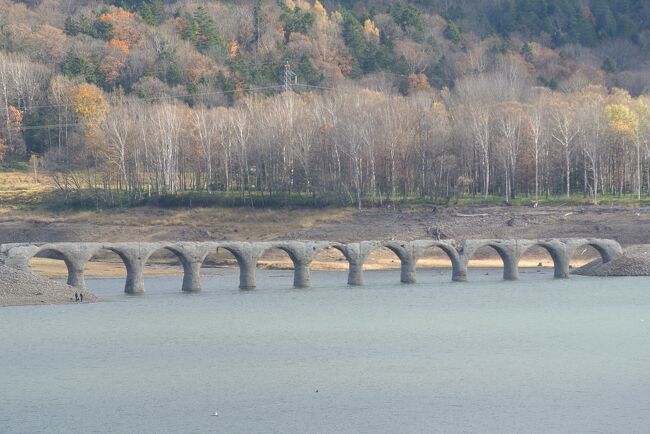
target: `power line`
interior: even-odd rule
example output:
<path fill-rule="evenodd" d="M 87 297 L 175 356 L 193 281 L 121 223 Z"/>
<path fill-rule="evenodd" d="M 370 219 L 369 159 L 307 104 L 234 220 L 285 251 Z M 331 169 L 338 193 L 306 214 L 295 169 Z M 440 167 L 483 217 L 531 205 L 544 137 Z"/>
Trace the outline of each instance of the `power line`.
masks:
<path fill-rule="evenodd" d="M 285 81 L 285 85 L 278 85 L 250 88 L 228 91 L 216 91 L 182 95 L 164 96 L 150 99 L 153 100 L 176 99 L 186 97 L 204 95 L 212 95 L 229 94 L 239 92 L 250 92 L 282 88 L 292 90 L 292 87 L 297 87 L 310 88 L 324 90 L 333 90 L 333 87 L 329 87 L 297 83 L 297 75 L 290 70 L 289 77 L 295 78 L 293 83 Z M 0 130 L 11 131 L 21 131 L 42 130 L 46 129 L 84 126 L 84 123 L 59 123 L 55 124 L 19 126 L 14 127 L 10 126 L 6 126 L 0 127 Z M 32 108 L 69 107 L 72 104 L 61 104 L 59 105 L 52 105 L 32 106 Z"/>
<path fill-rule="evenodd" d="M 22 131 L 35 130 L 44 129 L 59 128 L 68 127 L 83 126 L 86 124 L 80 123 L 66 123 L 62 124 L 38 125 L 33 125 L 18 127 L 4 127 L 0 128 L 2 130 Z"/>
<path fill-rule="evenodd" d="M 300 83 L 295 83 L 294 86 L 310 88 L 325 90 L 333 90 L 336 88 L 332 87 L 328 87 L 313 85 L 306 84 Z"/>

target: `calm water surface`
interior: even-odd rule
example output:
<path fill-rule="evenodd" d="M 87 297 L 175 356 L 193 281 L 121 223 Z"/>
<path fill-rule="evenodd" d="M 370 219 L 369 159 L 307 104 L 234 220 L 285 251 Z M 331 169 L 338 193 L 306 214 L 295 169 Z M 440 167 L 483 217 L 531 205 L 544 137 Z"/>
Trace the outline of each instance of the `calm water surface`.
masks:
<path fill-rule="evenodd" d="M 16 307 L 0 309 L 0 433 L 114 433 L 375 433 L 647 433 L 650 429 L 650 279 L 642 278 L 552 280 L 549 273 L 523 272 L 519 282 L 500 282 L 500 271 L 472 271 L 469 283 L 450 283 L 448 270 L 419 272 L 420 285 L 400 286 L 398 271 L 367 273 L 368 287 L 346 288 L 344 273 L 313 273 L 313 289 L 290 291 L 291 272 L 259 272 L 257 291 L 237 292 L 237 270 L 225 270 L 203 278 L 204 293 L 191 295 L 179 293 L 181 277 L 149 278 L 145 297 L 123 296 L 121 279 L 89 281 L 89 287 L 112 301 L 94 305 Z"/>

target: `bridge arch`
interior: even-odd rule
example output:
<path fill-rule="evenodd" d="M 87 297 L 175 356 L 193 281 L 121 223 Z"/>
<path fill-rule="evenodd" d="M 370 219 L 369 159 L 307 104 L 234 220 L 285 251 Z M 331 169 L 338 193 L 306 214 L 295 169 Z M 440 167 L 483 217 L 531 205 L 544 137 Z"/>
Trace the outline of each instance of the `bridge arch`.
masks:
<path fill-rule="evenodd" d="M 339 252 L 349 261 L 349 257 L 348 252 L 344 244 L 336 243 L 327 243 L 329 244 L 319 245 L 320 246 L 314 245 L 312 249 L 314 257 L 323 252 L 330 250 L 335 250 Z"/>
<path fill-rule="evenodd" d="M 304 288 L 309 286 L 309 266 L 311 261 L 304 261 L 300 252 L 293 246 L 282 243 L 265 243 L 259 250 L 256 261 L 256 268 L 261 266 L 264 261 L 270 261 L 268 265 L 270 269 L 292 271 L 293 275 L 294 287 L 299 288 Z M 288 257 L 291 262 L 291 268 L 286 268 L 279 264 L 280 257 L 277 257 L 278 254 L 285 258 Z"/>
<path fill-rule="evenodd" d="M 255 248 L 255 244 L 244 242 L 233 242 L 229 243 L 217 243 L 215 247 L 218 249 L 223 249 L 230 253 L 235 259 L 237 261 L 240 272 L 240 281 L 239 288 L 243 290 L 251 290 L 256 288 L 256 266 L 259 255 L 259 247 Z"/>
<path fill-rule="evenodd" d="M 528 251 L 536 247 L 543 248 L 550 256 L 553 262 L 554 272 L 554 278 L 562 278 L 567 277 L 565 270 L 568 270 L 568 258 L 567 258 L 565 246 L 559 243 L 551 241 L 535 241 L 525 245 L 520 250 L 517 260 L 517 268 L 519 268 L 519 263 Z"/>
<path fill-rule="evenodd" d="M 586 247 L 591 247 L 597 251 L 601 258 L 604 263 L 608 262 L 616 258 L 621 252 L 616 249 L 612 244 L 603 241 L 597 240 L 595 241 L 574 242 L 572 246 L 569 247 L 569 255 L 572 256 L 575 252 L 581 248 Z"/>
<path fill-rule="evenodd" d="M 271 243 L 266 245 L 260 249 L 259 254 L 259 258 L 261 258 L 265 255 L 273 251 L 280 251 L 287 254 L 294 266 L 301 261 L 301 254 L 294 247 L 284 244 L 279 244 Z"/>
<path fill-rule="evenodd" d="M 187 292 L 197 292 L 202 290 L 200 271 L 204 261 L 211 249 L 210 247 L 200 245 L 196 246 L 185 243 L 174 243 L 170 244 L 163 244 L 152 247 L 144 263 L 144 265 L 156 254 L 162 252 L 167 252 L 173 255 L 179 262 L 183 269 L 182 291 Z"/>
<path fill-rule="evenodd" d="M 390 252 L 390 255 L 395 257 L 399 260 L 400 268 L 400 280 L 404 283 L 412 283 L 414 270 L 412 266 L 415 261 L 410 260 L 410 256 L 407 251 L 406 242 L 385 241 L 372 244 L 367 247 L 362 262 L 362 271 L 366 272 L 368 267 L 367 263 L 373 254 L 380 254 L 381 250 Z"/>
<path fill-rule="evenodd" d="M 611 261 L 621 255 L 623 251 L 619 243 L 613 240 L 593 239 L 572 239 L 566 241 L 567 270 L 565 271 L 568 277 L 570 267 L 569 265 L 576 252 L 580 249 L 586 247 L 592 247 L 600 256 L 602 263 L 606 263 Z"/>
<path fill-rule="evenodd" d="M 85 267 L 85 262 L 65 249 L 55 245 L 48 244 L 41 246 L 25 257 L 26 264 L 31 268 L 31 260 L 35 258 L 44 258 L 62 260 L 66 267 L 67 272 L 66 281 L 68 285 L 81 288 L 85 285 L 83 278 L 83 274 L 80 274 Z"/>
<path fill-rule="evenodd" d="M 505 241 L 501 242 L 497 240 L 469 240 L 464 243 L 462 251 L 465 273 L 469 262 L 477 251 L 486 247 L 496 251 L 503 264 L 503 280 L 518 280 L 518 270 L 517 265 L 518 261 L 515 241 Z"/>
<path fill-rule="evenodd" d="M 421 260 L 422 260 L 427 256 L 426 252 L 437 251 L 442 251 L 446 257 L 450 261 L 452 272 L 452 279 L 461 272 L 462 266 L 458 251 L 452 244 L 439 241 L 417 242 L 413 242 L 417 250 L 416 261 L 416 269 Z"/>
<path fill-rule="evenodd" d="M 110 244 L 100 245 L 93 249 L 89 260 L 103 250 L 112 252 L 120 258 L 126 269 L 125 293 L 130 294 L 141 294 L 145 292 L 144 279 L 144 266 L 147 261 L 155 249 L 149 246 L 143 247 L 144 243 L 135 245 L 126 243 L 122 245 L 118 244 Z"/>
<path fill-rule="evenodd" d="M 341 271 L 346 271 L 349 273 L 351 265 L 350 257 L 346 248 L 345 245 L 337 243 L 326 243 L 328 244 L 315 245 L 311 246 L 311 250 L 312 262 L 316 262 L 325 255 L 330 255 L 330 261 L 333 257 L 337 257 L 336 261 L 344 260 L 346 264 L 346 269 L 340 270 Z M 338 267 L 334 267 L 334 270 L 339 271 L 339 270 Z"/>

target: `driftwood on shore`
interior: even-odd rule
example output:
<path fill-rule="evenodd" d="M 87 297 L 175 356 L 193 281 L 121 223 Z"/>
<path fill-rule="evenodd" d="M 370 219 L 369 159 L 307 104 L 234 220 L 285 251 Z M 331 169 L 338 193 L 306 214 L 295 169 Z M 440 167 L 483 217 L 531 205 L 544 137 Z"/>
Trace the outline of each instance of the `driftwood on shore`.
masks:
<path fill-rule="evenodd" d="M 490 215 L 488 214 L 483 213 L 481 214 L 464 214 L 458 213 L 454 216 L 463 218 L 472 217 L 487 217 Z"/>

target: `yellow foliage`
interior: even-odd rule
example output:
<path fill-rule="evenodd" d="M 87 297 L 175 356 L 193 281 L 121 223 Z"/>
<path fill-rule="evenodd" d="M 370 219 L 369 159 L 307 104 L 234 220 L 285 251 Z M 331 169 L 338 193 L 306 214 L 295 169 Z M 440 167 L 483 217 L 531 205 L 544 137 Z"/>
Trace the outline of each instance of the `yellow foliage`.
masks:
<path fill-rule="evenodd" d="M 295 9 L 296 5 L 297 4 L 293 1 L 295 0 L 284 0 L 284 4 L 291 9 Z"/>
<path fill-rule="evenodd" d="M 129 45 L 125 42 L 114 38 L 106 43 L 110 46 L 116 48 L 120 50 L 125 54 L 129 52 Z"/>
<path fill-rule="evenodd" d="M 319 0 L 316 0 L 313 6 L 313 11 L 317 16 L 318 17 L 327 17 L 327 11 Z"/>
<path fill-rule="evenodd" d="M 296 5 L 302 10 L 306 12 L 307 12 L 311 11 L 312 5 L 308 2 L 304 0 L 297 0 L 297 1 Z"/>
<path fill-rule="evenodd" d="M 74 88 L 71 98 L 75 113 L 84 121 L 90 125 L 97 124 L 103 120 L 107 113 L 109 108 L 108 104 L 105 99 L 101 90 L 93 84 L 80 84 Z"/>
<path fill-rule="evenodd" d="M 447 109 L 445 105 L 442 101 L 434 101 L 431 106 L 431 112 L 436 115 L 439 116 L 447 116 L 448 114 Z"/>
<path fill-rule="evenodd" d="M 380 32 L 373 21 L 367 18 L 364 23 L 364 35 L 368 41 L 372 41 L 379 44 L 380 38 Z"/>
<path fill-rule="evenodd" d="M 609 120 L 610 127 L 619 134 L 631 138 L 636 137 L 639 125 L 639 117 L 634 111 L 627 106 L 622 104 L 610 104 L 605 107 L 605 112 Z"/>

